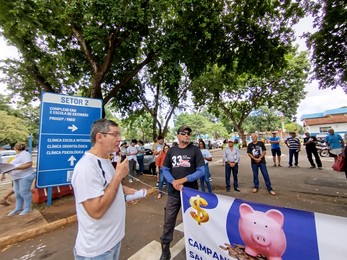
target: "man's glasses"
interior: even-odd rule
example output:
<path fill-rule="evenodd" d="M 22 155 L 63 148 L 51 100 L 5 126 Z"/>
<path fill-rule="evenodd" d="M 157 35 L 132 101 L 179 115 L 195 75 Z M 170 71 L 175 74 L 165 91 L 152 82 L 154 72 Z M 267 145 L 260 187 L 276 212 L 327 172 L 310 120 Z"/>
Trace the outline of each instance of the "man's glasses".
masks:
<path fill-rule="evenodd" d="M 180 132 L 180 135 L 186 136 L 186 135 L 190 136 L 190 133 L 188 132 Z"/>
<path fill-rule="evenodd" d="M 107 135 L 107 134 L 112 136 L 115 137 L 119 137 L 122 135 L 118 132 L 119 133 L 109 132 L 101 132 L 101 134 Z"/>

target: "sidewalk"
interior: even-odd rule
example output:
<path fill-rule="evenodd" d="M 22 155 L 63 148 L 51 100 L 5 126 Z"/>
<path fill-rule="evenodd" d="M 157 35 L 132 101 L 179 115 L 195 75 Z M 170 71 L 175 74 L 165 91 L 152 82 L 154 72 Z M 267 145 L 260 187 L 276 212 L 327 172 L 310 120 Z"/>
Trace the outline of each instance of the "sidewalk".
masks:
<path fill-rule="evenodd" d="M 261 188 L 257 194 L 251 193 L 252 185 L 252 175 L 250 167 L 250 161 L 246 153 L 245 149 L 241 149 L 241 160 L 239 170 L 239 187 L 241 192 L 230 191 L 226 192 L 225 187 L 224 166 L 222 162 L 222 157 L 223 151 L 217 150 L 212 153 L 213 161 L 210 165 L 210 169 L 212 174 L 212 184 L 213 192 L 223 195 L 261 203 L 317 212 L 345 217 L 347 217 L 347 181 L 343 172 L 336 172 L 331 169 L 332 158 L 322 158 L 323 164 L 323 170 L 314 169 L 310 169 L 304 151 L 300 156 L 299 164 L 301 168 L 287 168 L 287 158 L 285 154 L 286 150 L 283 151 L 282 164 L 285 167 L 271 167 L 272 163 L 271 156 L 267 156 L 268 169 L 273 187 L 276 192 L 276 196 L 269 195 L 264 187 L 264 183 L 261 174 L 259 176 Z M 7 215 L 15 206 L 4 206 L 0 205 L 0 250 L 11 245 L 60 228 L 71 223 L 76 223 L 74 197 L 68 196 L 53 201 L 52 205 L 48 207 L 46 203 L 34 205 L 34 211 L 25 216 L 19 216 L 7 217 Z M 140 180 L 132 183 L 124 182 L 129 186 L 137 189 L 145 187 L 149 189 L 149 194 L 156 192 L 155 188 L 156 177 L 146 175 L 138 176 Z"/>
<path fill-rule="evenodd" d="M 14 208 L 14 204 L 7 206 L 0 206 L 0 249 L 2 249 L 13 244 L 23 241 L 60 228 L 65 225 L 73 223 L 76 223 L 74 198 L 73 195 L 53 201 L 53 206 L 48 207 L 44 204 L 33 204 L 33 211 L 24 216 L 16 215 L 8 218 L 7 214 Z"/>
<path fill-rule="evenodd" d="M 55 230 L 61 228 L 66 225 L 72 224 L 77 222 L 74 197 L 73 195 L 69 195 L 58 199 L 54 199 L 51 206 L 47 206 L 47 203 L 33 204 L 33 211 L 24 216 L 16 215 L 8 218 L 7 214 L 14 208 L 14 203 L 8 206 L 0 205 L 0 250 L 12 245 L 13 244 L 18 243 Z M 155 186 L 156 178 L 152 176 L 147 175 L 139 177 Z M 139 182 L 135 182 L 130 186 L 137 189 L 142 188 L 144 185 Z M 146 187 L 149 195 L 157 191 L 150 187 Z"/>

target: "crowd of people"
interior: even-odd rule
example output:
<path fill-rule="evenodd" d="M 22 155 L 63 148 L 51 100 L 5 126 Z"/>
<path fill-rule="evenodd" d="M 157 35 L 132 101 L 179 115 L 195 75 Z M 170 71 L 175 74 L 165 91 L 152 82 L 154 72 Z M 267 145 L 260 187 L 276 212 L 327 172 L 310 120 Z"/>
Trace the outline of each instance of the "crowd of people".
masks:
<path fill-rule="evenodd" d="M 145 150 L 143 141 L 131 140 L 129 145 L 125 142 L 121 143 L 121 133 L 117 124 L 110 120 L 102 119 L 94 122 L 91 128 L 90 138 L 92 146 L 76 164 L 71 183 L 74 189 L 77 216 L 78 220 L 78 231 L 74 251 L 74 259 L 118 259 L 120 254 L 121 242 L 125 234 L 125 208 L 127 196 L 133 196 L 140 192 L 123 184 L 126 179 L 130 184 L 136 179 L 135 175 L 144 173 L 144 158 Z M 177 129 L 176 136 L 178 142 L 171 146 L 166 145 L 163 137 L 159 136 L 152 147 L 152 154 L 155 159 L 158 191 L 158 199 L 162 198 L 164 192 L 162 186 L 166 186 L 167 199 L 165 209 L 163 229 L 160 239 L 162 251 L 160 259 L 167 260 L 171 258 L 170 245 L 173 239 L 174 230 L 177 217 L 181 207 L 180 191 L 185 187 L 199 189 L 199 181 L 201 190 L 212 193 L 211 176 L 209 164 L 213 159 L 208 145 L 201 138 L 196 147 L 190 139 L 192 130 L 189 126 L 182 126 Z M 13 182 L 13 189 L 16 199 L 15 207 L 7 216 L 28 214 L 31 210 L 31 195 L 30 188 L 35 177 L 35 171 L 32 167 L 31 155 L 25 150 L 25 144 L 17 143 L 14 148 L 17 154 L 16 158 L 11 163 L 16 167 L 10 171 Z M 265 143 L 259 139 L 257 133 L 252 133 L 251 141 L 246 148 L 253 175 L 253 187 L 251 192 L 256 193 L 260 190 L 259 170 L 262 174 L 266 188 L 269 194 L 275 196 L 265 158 L 267 151 Z M 231 174 L 233 178 L 233 191 L 240 192 L 238 179 L 240 158 L 240 145 L 237 139 L 225 141 L 226 146 L 223 147 L 223 163 L 225 171 L 225 190 L 230 193 L 231 183 Z M 303 141 L 311 168 L 322 169 L 322 163 L 316 149 L 318 139 L 306 131 Z M 288 148 L 289 157 L 288 168 L 299 167 L 298 157 L 301 150 L 301 142 L 294 132 L 290 132 L 290 136 L 283 142 Z M 344 148 L 344 142 L 340 135 L 334 133 L 334 129 L 329 129 L 325 141 L 328 147 L 330 156 L 335 158 L 343 152 L 347 161 L 347 152 Z M 273 162 L 273 167 L 282 167 L 280 139 L 275 130 L 269 140 Z M 136 164 L 140 164 L 136 173 Z M 347 165 L 345 171 L 347 179 Z M 2 174 L 2 180 L 6 175 Z"/>

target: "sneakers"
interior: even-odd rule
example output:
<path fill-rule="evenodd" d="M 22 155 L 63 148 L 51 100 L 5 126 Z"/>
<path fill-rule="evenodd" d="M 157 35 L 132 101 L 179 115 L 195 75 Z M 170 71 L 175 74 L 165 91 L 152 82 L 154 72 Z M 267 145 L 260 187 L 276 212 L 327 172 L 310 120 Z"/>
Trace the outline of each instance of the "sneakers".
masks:
<path fill-rule="evenodd" d="M 159 199 L 163 196 L 162 195 L 160 192 L 157 197 L 157 199 Z"/>
<path fill-rule="evenodd" d="M 159 182 L 157 182 L 156 185 L 157 188 L 159 186 Z"/>
<path fill-rule="evenodd" d="M 258 188 L 253 188 L 252 192 L 255 193 L 259 192 L 258 191 Z"/>
<path fill-rule="evenodd" d="M 24 210 L 20 213 L 18 214 L 21 216 L 25 215 L 31 212 L 33 210 L 31 209 L 26 209 Z"/>
<path fill-rule="evenodd" d="M 131 179 L 128 180 L 129 183 L 133 183 L 133 180 Z"/>
<path fill-rule="evenodd" d="M 315 166 L 312 166 L 310 167 L 311 169 L 316 168 Z"/>
<path fill-rule="evenodd" d="M 171 258 L 170 245 L 168 244 L 163 244 L 161 245 L 162 247 L 162 253 L 160 259 L 161 260 L 170 260 Z"/>
<path fill-rule="evenodd" d="M 22 209 L 16 210 L 18 209 L 16 209 L 12 210 L 10 213 L 9 212 L 7 216 L 13 216 L 17 214 L 22 211 Z"/>
<path fill-rule="evenodd" d="M 240 192 L 240 189 L 236 188 L 234 188 L 234 191 Z"/>
<path fill-rule="evenodd" d="M 322 167 L 318 167 L 319 170 L 323 170 L 323 168 Z"/>

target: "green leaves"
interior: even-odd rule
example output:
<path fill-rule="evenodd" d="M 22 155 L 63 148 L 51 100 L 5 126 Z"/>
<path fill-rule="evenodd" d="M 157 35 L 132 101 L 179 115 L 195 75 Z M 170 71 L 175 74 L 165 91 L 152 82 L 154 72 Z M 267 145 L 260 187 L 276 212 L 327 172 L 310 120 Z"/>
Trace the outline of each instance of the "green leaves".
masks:
<path fill-rule="evenodd" d="M 177 90 L 183 69 L 190 81 L 197 78 L 213 63 L 227 70 L 225 77 L 229 77 L 227 86 L 240 90 L 244 75 L 251 75 L 260 79 L 287 66 L 285 56 L 293 39 L 292 25 L 303 13 L 300 1 L 265 1 L 253 0 L 249 1 L 191 0 L 160 0 L 156 1 L 138 0 L 127 1 L 97 0 L 50 0 L 14 0 L 0 3 L 0 24 L 4 37 L 19 50 L 22 59 L 8 60 L 1 65 L 7 76 L 5 80 L 11 90 L 28 101 L 39 97 L 41 90 L 72 95 L 78 93 L 95 98 L 102 98 L 106 104 L 112 100 L 120 107 L 125 103 L 139 104 L 139 94 L 144 91 L 142 79 L 143 68 L 147 66 L 154 83 L 161 82 L 164 93 L 168 95 L 172 104 L 178 105 Z M 217 88 L 212 91 L 214 100 L 220 96 Z M 230 91 L 225 91 L 221 94 L 227 99 L 231 98 Z M 241 76 L 236 82 L 234 75 Z"/>
<path fill-rule="evenodd" d="M 347 5 L 346 1 L 340 0 L 319 0 L 319 12 L 315 14 L 315 26 L 317 30 L 316 32 L 308 35 L 308 43 L 313 52 L 312 59 L 314 66 L 314 77 L 312 78 L 319 80 L 319 88 L 324 89 L 330 88 L 334 89 L 341 86 L 347 95 L 347 92 L 347 29 Z"/>
<path fill-rule="evenodd" d="M 208 135 L 210 139 L 212 139 L 225 138 L 228 134 L 228 133 L 224 126 L 219 122 L 214 122 L 208 119 L 208 117 L 203 113 L 196 113 L 192 114 L 184 113 L 180 113 L 174 120 L 176 128 L 183 125 L 188 125 L 193 131 L 193 139 L 202 134 L 204 135 Z"/>
<path fill-rule="evenodd" d="M 225 67 L 212 66 L 202 75 L 192 83 L 192 89 L 196 105 L 199 106 L 206 104 L 210 110 L 217 116 L 222 115 L 226 121 L 230 121 L 235 129 L 242 130 L 242 125 L 251 112 L 258 109 L 263 106 L 275 109 L 290 118 L 295 115 L 300 100 L 304 98 L 305 94 L 304 89 L 309 70 L 309 66 L 307 60 L 307 53 L 298 53 L 289 47 L 287 55 L 284 56 L 286 66 L 275 68 L 271 71 L 264 72 L 259 76 L 249 73 L 237 74 L 237 67 L 239 63 L 235 63 L 234 69 L 229 69 Z"/>

